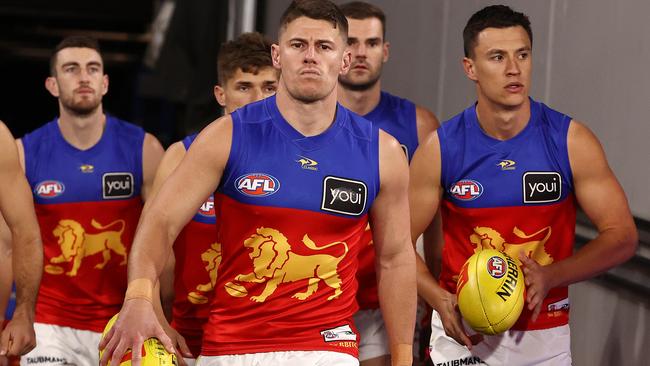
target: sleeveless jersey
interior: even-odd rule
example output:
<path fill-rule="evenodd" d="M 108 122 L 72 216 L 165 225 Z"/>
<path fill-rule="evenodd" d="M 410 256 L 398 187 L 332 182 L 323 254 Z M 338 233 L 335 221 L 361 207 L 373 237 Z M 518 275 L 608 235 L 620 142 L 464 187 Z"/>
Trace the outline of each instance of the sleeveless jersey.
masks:
<path fill-rule="evenodd" d="M 357 286 L 355 277 L 360 240 L 368 223 L 368 212 L 379 190 L 378 129 L 362 118 L 337 105 L 336 118 L 328 129 L 317 136 L 305 137 L 293 128 L 280 114 L 274 96 L 239 109 L 232 114 L 233 131 L 231 152 L 220 184 L 215 194 L 215 204 L 217 215 L 217 242 L 221 245 L 223 257 L 216 284 L 209 322 L 205 329 L 202 355 L 208 356 L 265 352 L 322 350 L 347 353 L 356 357 L 358 352 L 357 339 L 352 317 L 357 308 L 355 297 Z"/>
<path fill-rule="evenodd" d="M 369 120 L 378 127 L 391 135 L 399 141 L 409 161 L 418 145 L 418 139 L 416 119 L 416 106 L 408 100 L 394 96 L 386 92 L 382 92 L 379 103 L 373 110 L 363 117 Z M 378 290 L 375 269 L 375 252 L 370 230 L 368 226 L 362 243 L 365 243 L 359 255 L 359 269 L 357 275 L 359 286 L 357 297 L 360 309 L 379 309 Z"/>
<path fill-rule="evenodd" d="M 44 270 L 36 307 L 36 322 L 101 332 L 110 318 L 120 310 L 127 284 L 127 257 L 142 208 L 140 193 L 142 182 L 142 148 L 145 133 L 142 129 L 107 115 L 104 131 L 99 142 L 89 149 L 82 151 L 72 146 L 63 138 L 56 119 L 23 137 L 26 174 L 32 190 L 44 248 Z"/>
<path fill-rule="evenodd" d="M 192 219 L 181 232 L 175 242 L 173 247 L 176 263 L 175 267 L 174 286 L 175 296 L 173 306 L 173 318 L 171 326 L 179 332 L 185 339 L 189 348 L 195 357 L 200 354 L 203 332 L 203 326 L 207 321 L 209 313 L 209 302 L 211 298 L 221 258 L 221 248 L 216 242 L 215 213 L 213 196 L 211 195 L 204 203 Z M 183 139 L 183 145 L 187 151 L 196 137 L 195 133 Z"/>
<path fill-rule="evenodd" d="M 441 206 L 444 236 L 443 261 L 440 284 L 454 294 L 459 271 L 468 257 L 484 248 L 493 248 L 507 253 L 518 262 L 519 252 L 523 251 L 542 266 L 571 256 L 574 243 L 576 210 L 572 173 L 570 168 L 567 145 L 567 133 L 571 118 L 531 99 L 531 115 L 528 124 L 517 136 L 505 141 L 497 140 L 483 133 L 476 116 L 474 105 L 441 126 L 438 133 L 441 149 L 441 185 L 444 190 Z M 530 320 L 532 313 L 525 308 L 513 329 L 520 330 L 549 328 L 567 324 L 569 311 L 568 288 L 564 287 L 551 289 L 543 303 L 542 310 L 536 322 Z"/>

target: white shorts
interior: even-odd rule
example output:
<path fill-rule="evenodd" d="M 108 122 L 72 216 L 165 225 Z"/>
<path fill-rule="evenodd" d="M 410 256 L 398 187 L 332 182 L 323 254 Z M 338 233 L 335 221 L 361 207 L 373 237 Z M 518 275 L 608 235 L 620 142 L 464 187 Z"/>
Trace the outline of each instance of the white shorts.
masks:
<path fill-rule="evenodd" d="M 200 356 L 197 360 L 196 366 L 266 366 L 271 365 L 294 366 L 303 366 L 307 365 L 314 366 L 358 366 L 359 362 L 356 358 L 348 354 L 336 352 L 324 351 L 288 351 L 284 352 L 273 352 L 219 356 Z"/>
<path fill-rule="evenodd" d="M 432 333 L 430 343 L 430 356 L 435 366 L 461 365 L 507 365 L 511 366 L 530 365 L 560 366 L 571 365 L 570 338 L 569 325 L 540 330 L 518 331 L 508 331 L 498 335 L 490 336 L 485 335 L 483 341 L 473 347 L 471 351 L 446 335 L 438 313 L 434 310 L 432 316 Z M 465 324 L 465 328 L 470 335 L 477 333 Z"/>
<path fill-rule="evenodd" d="M 360 338 L 359 345 L 359 360 L 362 361 L 379 357 L 386 355 L 390 355 L 389 343 L 384 321 L 380 309 L 367 309 L 365 310 L 359 310 L 354 316 L 354 322 L 358 330 Z"/>
<path fill-rule="evenodd" d="M 195 366 L 197 361 L 197 359 L 193 358 L 184 358 L 185 363 L 186 361 L 187 366 Z"/>
<path fill-rule="evenodd" d="M 36 346 L 32 351 L 21 357 L 20 366 L 49 365 L 55 366 L 68 365 L 82 366 L 99 364 L 99 356 L 98 345 L 101 339 L 101 333 L 49 324 L 35 323 L 34 326 L 36 337 Z"/>

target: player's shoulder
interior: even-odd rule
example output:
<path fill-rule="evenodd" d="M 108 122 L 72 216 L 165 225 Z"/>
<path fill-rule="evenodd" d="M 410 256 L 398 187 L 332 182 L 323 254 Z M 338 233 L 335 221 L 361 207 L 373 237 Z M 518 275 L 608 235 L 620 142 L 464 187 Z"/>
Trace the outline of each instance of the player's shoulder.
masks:
<path fill-rule="evenodd" d="M 246 125 L 249 124 L 257 124 L 270 121 L 272 115 L 279 113 L 275 104 L 275 96 L 272 96 L 265 99 L 250 103 L 235 110 L 229 115 L 223 117 L 229 116 L 231 118 L 230 123 Z"/>
<path fill-rule="evenodd" d="M 355 113 L 346 108 L 342 104 L 337 104 L 337 118 L 341 118 L 343 122 L 342 123 L 344 127 L 349 133 L 357 138 L 368 141 L 375 139 L 378 134 L 379 129 L 376 125 L 366 118 Z"/>
<path fill-rule="evenodd" d="M 416 109 L 416 104 L 412 101 L 406 98 L 402 97 L 392 94 L 388 91 L 382 90 L 381 95 L 380 102 L 390 109 L 397 110 L 402 110 L 410 108 Z"/>
<path fill-rule="evenodd" d="M 27 133 L 18 139 L 18 140 L 22 147 L 28 148 L 33 145 L 37 147 L 44 144 L 48 140 L 52 141 L 56 136 L 56 132 L 58 131 L 57 120 L 58 119 L 54 119 Z"/>
<path fill-rule="evenodd" d="M 566 114 L 559 111 L 549 106 L 544 103 L 536 101 L 531 98 L 531 114 L 535 115 L 539 115 L 540 122 L 544 125 L 555 129 L 559 129 L 566 130 L 571 122 L 572 118 Z"/>
<path fill-rule="evenodd" d="M 590 129 L 586 123 L 572 119 L 571 119 L 568 127 L 567 138 L 569 144 L 573 144 L 579 146 L 583 144 L 600 144 L 600 143 L 594 132 Z"/>
<path fill-rule="evenodd" d="M 142 127 L 129 122 L 110 115 L 106 115 L 106 121 L 109 126 L 113 128 L 120 138 L 130 139 L 131 138 L 143 139 L 145 135 L 145 131 Z"/>
<path fill-rule="evenodd" d="M 10 141 L 13 141 L 14 139 L 9 129 L 4 123 L 1 119 L 0 122 L 0 141 L 3 145 Z"/>

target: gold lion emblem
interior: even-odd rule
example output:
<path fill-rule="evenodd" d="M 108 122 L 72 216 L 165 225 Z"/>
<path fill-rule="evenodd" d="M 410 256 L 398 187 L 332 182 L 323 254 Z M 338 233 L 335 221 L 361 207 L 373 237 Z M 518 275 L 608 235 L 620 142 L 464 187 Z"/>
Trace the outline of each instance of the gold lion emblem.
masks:
<path fill-rule="evenodd" d="M 470 240 L 475 246 L 474 253 L 484 249 L 495 249 L 499 251 L 504 252 L 519 262 L 519 252 L 523 251 L 525 255 L 533 259 L 541 265 L 546 265 L 553 262 L 553 258 L 545 251 L 545 245 L 551 235 L 552 229 L 548 226 L 532 234 L 528 235 L 518 228 L 514 227 L 513 232 L 518 238 L 526 240 L 540 235 L 545 232 L 545 236 L 540 240 L 534 240 L 517 243 L 507 243 L 498 231 L 488 227 L 474 227 L 474 233 L 470 235 Z"/>
<path fill-rule="evenodd" d="M 318 290 L 318 284 L 322 279 L 335 293 L 328 297 L 328 301 L 337 298 L 341 295 L 341 280 L 337 270 L 338 265 L 348 252 L 348 245 L 344 242 L 334 242 L 319 247 L 305 234 L 302 240 L 305 246 L 313 251 L 319 251 L 337 245 L 342 245 L 345 251 L 339 258 L 326 254 L 299 255 L 291 251 L 291 246 L 284 235 L 276 229 L 262 227 L 254 234 L 244 242 L 244 246 L 252 249 L 248 256 L 253 260 L 254 272 L 247 274 L 240 274 L 235 277 L 235 281 L 258 283 L 267 283 L 261 294 L 249 297 L 252 301 L 263 302 L 274 292 L 281 283 L 293 282 L 308 279 L 307 291 L 295 293 L 292 297 L 304 301 Z"/>
<path fill-rule="evenodd" d="M 213 243 L 206 251 L 201 254 L 202 261 L 205 262 L 205 270 L 209 273 L 210 283 L 196 285 L 196 291 L 192 291 L 187 295 L 188 301 L 194 304 L 204 304 L 208 302 L 208 298 L 206 294 L 213 290 L 217 280 L 218 268 L 222 260 L 221 247 L 221 243 Z"/>
<path fill-rule="evenodd" d="M 55 264 L 73 262 L 72 269 L 65 275 L 72 276 L 76 276 L 84 258 L 90 256 L 101 253 L 103 257 L 103 262 L 95 265 L 95 269 L 101 269 L 111 260 L 111 251 L 122 257 L 121 266 L 126 265 L 127 261 L 127 253 L 126 246 L 121 242 L 121 237 L 126 225 L 124 220 L 116 220 L 105 226 L 103 226 L 93 219 L 91 222 L 92 227 L 99 230 L 104 230 L 103 232 L 92 234 L 87 233 L 81 224 L 73 220 L 65 219 L 60 221 L 52 233 L 58 238 L 58 243 L 61 249 L 61 255 L 50 259 L 51 264 L 45 267 L 46 272 L 53 274 L 60 274 L 64 271 L 60 266 L 52 265 Z M 120 225 L 119 230 L 105 230 L 115 225 Z"/>

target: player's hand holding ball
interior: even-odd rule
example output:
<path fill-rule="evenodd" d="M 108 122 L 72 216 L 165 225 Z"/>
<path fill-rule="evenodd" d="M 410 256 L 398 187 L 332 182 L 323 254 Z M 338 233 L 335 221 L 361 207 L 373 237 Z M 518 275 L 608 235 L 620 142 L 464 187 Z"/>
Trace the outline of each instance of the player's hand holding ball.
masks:
<path fill-rule="evenodd" d="M 525 284 L 522 270 L 513 258 L 504 253 L 489 248 L 476 253 L 469 258 L 461 269 L 457 286 L 458 306 L 463 317 L 469 326 L 478 332 L 489 335 L 501 333 L 512 327 L 520 316 L 525 302 Z"/>
<path fill-rule="evenodd" d="M 144 341 L 141 350 L 141 366 L 174 366 L 178 365 L 177 360 L 175 355 L 167 352 L 163 344 L 156 338 L 149 338 Z M 132 366 L 132 353 L 130 349 L 122 358 L 119 366 Z M 102 339 L 109 333 L 118 317 L 119 314 L 117 314 L 111 318 L 107 324 L 102 334 Z M 104 351 L 103 348 L 100 352 L 100 360 L 103 355 Z M 107 365 L 111 365 L 110 361 Z"/>

